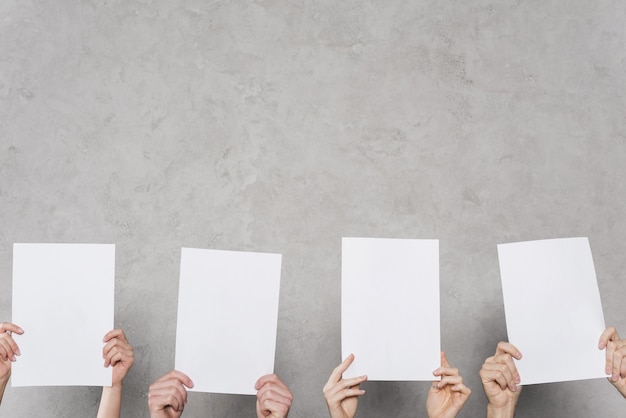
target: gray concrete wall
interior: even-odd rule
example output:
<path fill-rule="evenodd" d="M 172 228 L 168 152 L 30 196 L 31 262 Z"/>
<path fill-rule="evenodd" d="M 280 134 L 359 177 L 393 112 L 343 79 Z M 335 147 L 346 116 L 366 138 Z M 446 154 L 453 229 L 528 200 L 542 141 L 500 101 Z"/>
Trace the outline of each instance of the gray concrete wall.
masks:
<path fill-rule="evenodd" d="M 148 384 L 173 367 L 180 246 L 284 253 L 275 369 L 297 396 L 290 417 L 323 417 L 326 412 L 321 390 L 332 368 L 340 362 L 340 249 L 342 236 L 440 238 L 442 345 L 474 392 L 461 417 L 482 417 L 486 403 L 477 373 L 483 361 L 506 336 L 496 245 L 501 242 L 588 235 L 593 250 L 606 320 L 626 332 L 625 283 L 626 243 L 626 6 L 622 0 L 409 1 L 305 0 L 282 1 L 130 0 L 1 0 L 0 11 L 0 318 L 10 320 L 12 242 L 97 242 L 117 244 L 115 325 L 124 328 L 135 348 L 137 361 L 126 381 L 123 417 L 147 417 Z M 625 417 L 626 402 L 605 380 L 527 386 L 521 397 L 518 417 Z M 0 415 L 14 417 L 95 417 L 100 388 L 7 388 Z M 368 383 L 358 417 L 423 417 L 428 383 Z M 253 417 L 254 397 L 193 393 L 185 417 Z M 72 324 L 52 324 L 58 328 L 60 345 Z"/>

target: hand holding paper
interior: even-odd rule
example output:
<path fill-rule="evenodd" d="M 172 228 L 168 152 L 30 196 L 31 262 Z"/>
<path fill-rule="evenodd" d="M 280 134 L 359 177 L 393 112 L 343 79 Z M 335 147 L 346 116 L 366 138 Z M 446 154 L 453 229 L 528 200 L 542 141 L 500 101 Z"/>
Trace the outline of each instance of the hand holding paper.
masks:
<path fill-rule="evenodd" d="M 522 355 L 518 349 L 510 343 L 504 342 L 500 342 L 497 347 L 495 355 L 486 359 L 479 373 L 482 381 L 484 391 L 488 400 L 488 417 L 492 418 L 499 417 L 508 417 L 512 418 L 514 416 L 515 408 L 521 392 L 521 386 L 518 386 L 521 380 L 513 359 L 522 360 Z"/>
<path fill-rule="evenodd" d="M 173 370 L 155 381 L 149 388 L 148 403 L 151 418 L 178 418 L 183 414 L 184 407 L 187 402 L 187 392 L 186 387 L 191 389 L 194 385 L 188 376 L 181 372 Z"/>
<path fill-rule="evenodd" d="M 104 367 L 113 366 L 113 371 L 112 386 L 120 386 L 126 375 L 134 363 L 134 355 L 132 346 L 129 343 L 123 330 L 119 329 L 114 329 L 106 334 L 103 340 L 105 344 L 103 349 Z"/>
<path fill-rule="evenodd" d="M 293 395 L 285 383 L 280 380 L 276 374 L 270 374 L 260 377 L 254 386 L 257 391 L 257 399 L 256 406 L 257 418 L 286 418 L 289 412 L 293 399 Z"/>
<path fill-rule="evenodd" d="M 23 334 L 23 330 L 15 324 L 4 322 L 0 323 L 0 403 L 1 403 L 5 389 L 11 374 L 12 362 L 16 361 L 20 353 L 19 347 L 13 338 L 12 333 L 20 335 Z"/>
<path fill-rule="evenodd" d="M 620 339 L 617 330 L 613 327 L 609 327 L 601 335 L 598 348 L 602 350 L 606 349 L 606 361 L 605 374 L 610 375 L 609 380 L 618 391 L 626 398 L 626 340 Z"/>
<path fill-rule="evenodd" d="M 0 326 L 0 379 L 8 378 L 11 373 L 11 363 L 17 360 L 16 356 L 20 356 L 20 351 L 18 346 L 12 336 L 12 332 L 20 335 L 24 332 L 20 327 L 12 323 L 2 322 Z"/>
<path fill-rule="evenodd" d="M 133 349 L 127 339 L 122 329 L 114 329 L 106 334 L 103 339 L 105 345 L 103 349 L 104 367 L 113 367 L 113 375 L 112 386 L 107 386 L 103 387 L 97 418 L 119 418 L 121 412 L 122 386 L 123 380 L 134 363 L 134 356 Z"/>
<path fill-rule="evenodd" d="M 367 380 L 367 376 L 363 376 L 347 379 L 343 379 L 343 374 L 354 361 L 354 355 L 350 354 L 342 363 L 333 370 L 323 390 L 324 395 L 331 418 L 353 418 L 356 414 L 358 403 L 358 397 L 365 394 L 365 391 L 361 389 L 359 385 Z"/>
<path fill-rule="evenodd" d="M 448 361 L 446 354 L 442 351 L 441 356 L 441 367 L 434 371 L 433 375 L 441 378 L 441 381 L 436 381 L 432 384 L 427 397 L 426 407 L 429 418 L 455 418 L 470 397 L 471 391 L 464 383 L 458 369 L 451 366 Z"/>

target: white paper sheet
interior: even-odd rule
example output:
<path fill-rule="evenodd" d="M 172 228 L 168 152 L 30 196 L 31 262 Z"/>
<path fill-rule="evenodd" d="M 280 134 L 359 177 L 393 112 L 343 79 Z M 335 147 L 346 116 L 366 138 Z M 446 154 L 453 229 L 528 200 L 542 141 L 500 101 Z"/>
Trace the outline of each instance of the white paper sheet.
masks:
<path fill-rule="evenodd" d="M 522 385 L 587 379 L 604 377 L 605 353 L 597 348 L 600 335 L 605 328 L 604 319 L 591 251 L 587 238 L 568 238 L 514 243 L 498 245 L 506 321 L 509 341 L 521 351 L 523 358 L 516 362 Z"/>
<path fill-rule="evenodd" d="M 201 392 L 243 394 L 256 394 L 254 387 L 256 380 L 263 375 L 273 373 L 275 352 L 281 268 L 281 254 L 271 254 L 182 248 L 181 261 L 177 328 L 175 368 L 189 376 L 194 382 L 193 391 Z"/>
<path fill-rule="evenodd" d="M 102 353 L 104 335 L 114 327 L 115 246 L 107 244 L 13 244 L 13 286 L 12 321 L 25 331 L 23 335 L 13 334 L 22 354 L 12 366 L 12 386 L 111 386 L 112 368 L 104 368 Z"/>
<path fill-rule="evenodd" d="M 434 380 L 432 373 L 440 365 L 439 249 L 437 240 L 361 238 L 343 238 L 342 253 L 342 359 L 353 353 L 356 359 L 343 377 L 367 375 L 370 380 L 407 381 L 414 380 Z"/>

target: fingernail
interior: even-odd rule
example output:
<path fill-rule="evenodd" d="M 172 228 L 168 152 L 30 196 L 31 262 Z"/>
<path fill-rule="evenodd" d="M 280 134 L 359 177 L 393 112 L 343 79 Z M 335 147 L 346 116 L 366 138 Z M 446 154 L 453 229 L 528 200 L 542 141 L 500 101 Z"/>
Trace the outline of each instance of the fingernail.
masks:
<path fill-rule="evenodd" d="M 511 390 L 514 392 L 518 391 L 517 390 L 517 386 L 514 384 L 511 385 Z"/>
<path fill-rule="evenodd" d="M 611 368 L 607 366 L 605 370 L 605 373 L 608 374 L 606 375 L 611 374 Z"/>
<path fill-rule="evenodd" d="M 613 374 L 612 377 L 612 381 L 615 382 L 618 380 L 618 376 L 615 374 Z"/>
<path fill-rule="evenodd" d="M 598 347 L 600 350 L 604 349 L 604 343 L 602 342 L 600 342 L 598 346 Z"/>
<path fill-rule="evenodd" d="M 436 374 L 440 372 L 441 368 L 437 368 L 437 369 L 433 371 L 433 374 Z"/>
<path fill-rule="evenodd" d="M 520 383 L 521 381 L 521 380 L 520 376 L 516 376 L 515 379 L 515 383 Z"/>
<path fill-rule="evenodd" d="M 24 332 L 23 329 L 18 327 L 18 331 L 22 333 Z"/>
<path fill-rule="evenodd" d="M 20 353 L 19 347 L 16 351 L 16 354 L 19 356 L 21 356 L 21 351 Z"/>

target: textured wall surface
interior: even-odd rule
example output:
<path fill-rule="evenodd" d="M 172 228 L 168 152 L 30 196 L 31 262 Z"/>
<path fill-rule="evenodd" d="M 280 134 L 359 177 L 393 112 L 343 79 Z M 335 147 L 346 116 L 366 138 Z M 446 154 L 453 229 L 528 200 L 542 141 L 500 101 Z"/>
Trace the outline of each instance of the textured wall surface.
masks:
<path fill-rule="evenodd" d="M 474 392 L 460 416 L 483 417 L 486 404 L 477 372 L 506 334 L 496 243 L 588 235 L 593 251 L 606 320 L 626 332 L 626 256 L 626 6 L 622 0 L 386 1 L 347 0 L 235 1 L 179 0 L 1 0 L 0 11 L 0 318 L 10 320 L 12 246 L 14 242 L 116 243 L 116 325 L 125 329 L 136 352 L 136 362 L 125 382 L 123 417 L 147 417 L 147 390 L 150 383 L 173 367 L 180 246 L 283 253 L 276 370 L 296 395 L 290 418 L 324 417 L 327 411 L 320 389 L 340 359 L 340 253 L 342 236 L 440 238 L 442 346 Z M 603 379 L 525 387 L 520 400 L 518 417 L 624 417 L 625 400 Z M 0 412 L 1 417 L 95 417 L 100 388 L 8 388 Z M 428 383 L 367 382 L 358 417 L 423 417 Z M 254 397 L 192 393 L 184 414 L 189 417 L 253 417 Z M 72 324 L 51 324 L 59 330 L 59 345 Z"/>

